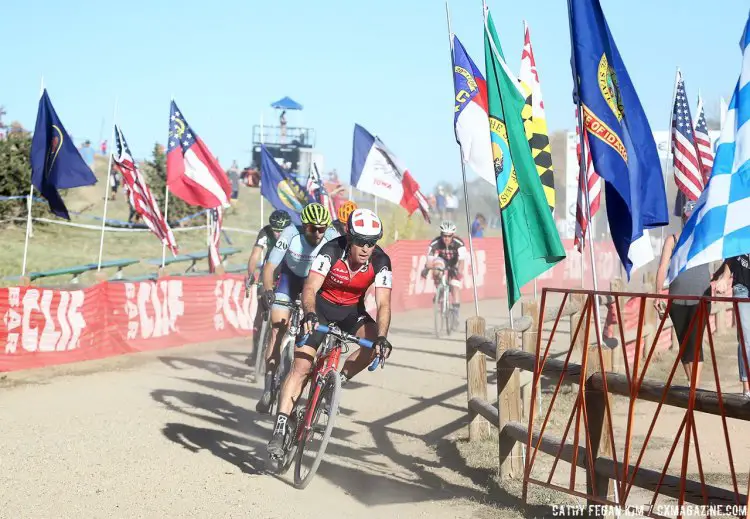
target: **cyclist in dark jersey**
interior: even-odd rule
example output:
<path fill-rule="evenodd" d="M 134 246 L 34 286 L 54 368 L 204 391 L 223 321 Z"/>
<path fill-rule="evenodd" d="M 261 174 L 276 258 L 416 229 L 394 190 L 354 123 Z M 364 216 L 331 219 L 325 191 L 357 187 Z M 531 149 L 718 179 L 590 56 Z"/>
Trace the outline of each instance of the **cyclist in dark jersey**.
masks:
<path fill-rule="evenodd" d="M 263 227 L 258 234 L 251 254 L 248 263 L 247 275 L 245 280 L 246 292 L 246 297 L 250 297 L 250 290 L 253 283 L 255 283 L 255 273 L 261 270 L 282 231 L 291 223 L 291 217 L 286 211 L 280 210 L 276 210 L 269 216 L 269 224 Z M 258 347 L 259 336 L 262 325 L 262 312 L 258 303 L 253 328 L 253 349 Z M 250 365 L 254 365 L 254 352 L 247 357 L 246 362 Z M 263 287 L 259 287 L 257 291 L 257 300 L 260 304 L 260 298 Z"/>
<path fill-rule="evenodd" d="M 293 365 L 282 386 L 277 417 L 272 438 L 268 445 L 269 456 L 277 457 L 283 454 L 283 443 L 286 424 L 295 402 L 299 398 L 306 379 L 311 371 L 317 348 L 324 339 L 324 334 L 313 331 L 318 324 L 336 323 L 342 331 L 372 340 L 374 344 L 372 350 L 360 348 L 348 357 L 341 370 L 342 384 L 369 365 L 376 355 L 389 356 L 392 348 L 386 336 L 390 327 L 392 274 L 390 258 L 376 243 L 383 236 L 382 223 L 375 213 L 367 209 L 358 209 L 349 216 L 347 236 L 333 239 L 323 246 L 313 261 L 302 291 L 302 303 L 305 314 L 302 324 L 303 333 L 310 335 L 305 345 L 297 348 Z M 375 321 L 366 311 L 364 301 L 366 292 L 371 285 L 375 285 L 375 296 L 377 312 Z"/>
<path fill-rule="evenodd" d="M 429 270 L 439 267 L 448 268 L 448 278 L 453 300 L 453 311 L 457 317 L 460 307 L 460 290 L 462 282 L 462 274 L 467 251 L 463 241 L 455 235 L 456 227 L 452 221 L 443 221 L 440 226 L 441 235 L 433 240 L 428 248 L 426 265 L 421 274 L 422 279 L 426 278 Z M 437 272 L 434 277 L 435 285 L 440 282 Z"/>

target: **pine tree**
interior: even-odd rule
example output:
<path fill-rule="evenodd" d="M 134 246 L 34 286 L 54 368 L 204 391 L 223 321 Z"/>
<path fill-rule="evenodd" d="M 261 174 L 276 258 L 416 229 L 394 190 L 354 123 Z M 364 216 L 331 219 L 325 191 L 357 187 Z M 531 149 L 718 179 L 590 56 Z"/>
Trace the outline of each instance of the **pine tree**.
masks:
<path fill-rule="evenodd" d="M 9 197 L 19 196 L 24 198 L 0 201 L 0 219 L 7 220 L 16 225 L 25 225 L 25 219 L 27 215 L 27 197 L 30 189 L 31 169 L 30 157 L 31 147 L 31 138 L 28 133 L 20 134 L 16 133 L 4 140 L 0 140 L 0 196 Z M 38 203 L 34 202 L 32 212 L 34 217 L 49 216 L 47 203 Z M 40 197 L 39 193 L 35 190 L 34 197 Z"/>

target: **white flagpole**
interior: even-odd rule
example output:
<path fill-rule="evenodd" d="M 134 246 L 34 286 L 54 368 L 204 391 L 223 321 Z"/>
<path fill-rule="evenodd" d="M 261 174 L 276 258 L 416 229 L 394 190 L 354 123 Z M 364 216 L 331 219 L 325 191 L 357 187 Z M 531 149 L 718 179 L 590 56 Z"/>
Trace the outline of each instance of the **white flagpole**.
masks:
<path fill-rule="evenodd" d="M 97 267 L 97 273 L 101 270 L 102 259 L 103 255 L 103 247 L 107 214 L 110 187 L 111 177 L 111 172 L 113 156 L 112 150 L 110 148 L 109 152 L 107 175 L 107 179 L 105 189 L 105 193 L 102 224 L 101 228 L 100 245 Z M 111 138 L 111 143 L 114 144 L 115 138 L 115 130 L 117 118 L 117 110 L 118 100 L 116 96 L 114 105 Z"/>
<path fill-rule="evenodd" d="M 206 218 L 207 240 L 207 245 L 209 257 L 209 263 L 210 261 L 210 257 L 212 245 L 211 240 L 211 229 L 213 217 L 211 209 L 206 209 Z"/>
<path fill-rule="evenodd" d="M 27 223 L 26 228 L 24 250 L 22 264 L 22 270 L 21 277 L 24 277 L 26 273 L 29 239 L 31 234 L 32 218 L 32 210 L 34 186 L 30 177 L 30 188 L 27 200 Z M 40 100 L 44 92 L 44 79 L 42 75 L 40 87 Z"/>
<path fill-rule="evenodd" d="M 166 181 L 165 177 L 165 198 L 164 215 L 164 219 L 169 227 L 168 218 L 168 210 L 169 194 L 169 190 Z M 162 260 L 161 267 L 163 270 L 165 266 L 166 252 L 166 242 L 163 241 L 162 252 Z M 165 174 L 166 177 L 166 171 Z"/>
<path fill-rule="evenodd" d="M 573 62 L 573 68 L 575 100 L 577 106 L 579 142 L 580 149 L 579 168 L 579 189 L 584 189 L 585 202 L 587 219 L 587 231 L 589 244 L 592 274 L 593 288 L 594 292 L 598 292 L 598 281 L 597 277 L 593 235 L 593 222 L 591 221 L 590 206 L 587 172 L 587 162 L 585 140 L 585 131 L 583 119 L 583 108 L 577 81 L 578 74 L 575 59 L 575 53 L 573 53 L 572 64 Z M 602 325 L 600 317 L 599 300 L 598 293 L 594 298 L 594 317 L 596 320 L 595 329 L 599 343 L 601 343 L 602 335 L 601 331 Z M 572 18 L 569 14 L 569 23 L 572 23 Z M 571 9 L 570 0 L 568 2 L 568 9 Z M 584 258 L 582 253 L 582 263 Z"/>
<path fill-rule="evenodd" d="M 260 224 L 259 229 L 261 229 L 265 226 L 264 219 L 264 206 L 262 193 L 259 188 L 260 212 Z M 261 111 L 260 120 L 260 140 L 262 146 L 264 143 L 264 125 L 263 114 Z M 260 182 L 262 182 L 262 174 L 260 178 L 261 178 Z M 260 167 L 260 163 L 258 166 Z"/>
<path fill-rule="evenodd" d="M 677 90 L 678 80 L 680 73 L 679 66 L 676 69 L 674 86 L 670 109 L 670 115 L 667 139 L 667 153 L 663 176 L 665 188 L 665 192 L 667 191 L 668 175 L 670 167 L 670 157 L 672 150 L 672 128 L 674 113 L 674 107 Z M 665 240 L 665 226 L 661 226 L 661 246 L 663 247 Z"/>
<path fill-rule="evenodd" d="M 473 245 L 473 238 L 471 230 L 470 214 L 467 181 L 465 164 L 463 158 L 463 154 L 459 143 L 460 158 L 462 174 L 465 206 L 465 213 L 468 233 L 470 253 L 470 261 L 472 281 L 474 299 L 475 315 L 479 316 L 478 294 L 476 280 L 475 251 Z M 454 73 L 455 66 L 454 61 L 454 46 L 448 0 L 446 0 L 445 6 L 449 36 L 450 51 L 452 67 L 452 73 Z"/>

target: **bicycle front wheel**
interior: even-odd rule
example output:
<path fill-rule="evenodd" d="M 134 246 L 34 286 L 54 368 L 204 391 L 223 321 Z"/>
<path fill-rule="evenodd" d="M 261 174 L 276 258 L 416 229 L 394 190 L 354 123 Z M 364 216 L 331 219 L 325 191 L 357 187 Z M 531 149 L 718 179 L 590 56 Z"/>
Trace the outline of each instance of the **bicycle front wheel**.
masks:
<path fill-rule="evenodd" d="M 452 329 L 453 320 L 451 302 L 451 288 L 445 288 L 444 290 L 443 307 L 442 305 L 443 313 L 443 318 L 446 332 L 446 336 L 450 336 Z"/>
<path fill-rule="evenodd" d="M 303 431 L 302 438 L 298 447 L 295 471 L 295 486 L 299 489 L 303 489 L 310 483 L 317 471 L 322 460 L 333 430 L 336 415 L 338 411 L 341 389 L 340 375 L 335 371 L 330 371 L 326 376 L 323 386 L 319 392 L 317 400 L 308 404 L 314 406 L 310 429 Z"/>
<path fill-rule="evenodd" d="M 434 303 L 433 302 L 434 318 L 434 326 L 435 334 L 436 338 L 440 338 L 440 335 L 442 323 L 442 291 L 439 285 L 436 289 Z"/>

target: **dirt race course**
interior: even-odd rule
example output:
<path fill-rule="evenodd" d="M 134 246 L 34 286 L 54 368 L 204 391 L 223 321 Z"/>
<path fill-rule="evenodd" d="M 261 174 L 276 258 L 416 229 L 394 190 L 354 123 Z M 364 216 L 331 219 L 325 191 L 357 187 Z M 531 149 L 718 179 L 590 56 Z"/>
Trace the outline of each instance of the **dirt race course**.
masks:
<path fill-rule="evenodd" d="M 462 331 L 447 340 L 433 339 L 431 311 L 416 311 L 394 317 L 391 339 L 396 349 L 384 371 L 364 372 L 343 389 L 341 414 L 325 459 L 314 481 L 304 492 L 291 487 L 292 471 L 280 479 L 264 472 L 265 447 L 273 423 L 253 410 L 261 389 L 250 382 L 251 370 L 242 362 L 248 350 L 247 341 L 231 341 L 178 348 L 8 375 L 0 384 L 0 428 L 4 442 L 0 462 L 0 518 L 250 517 L 254 518 L 381 517 L 417 518 L 522 517 L 511 510 L 509 515 L 490 504 L 483 483 L 464 463 L 450 438 L 466 435 L 464 338 Z M 500 315 L 501 304 L 494 304 L 494 315 Z M 463 318 L 473 310 L 464 304 Z"/>

